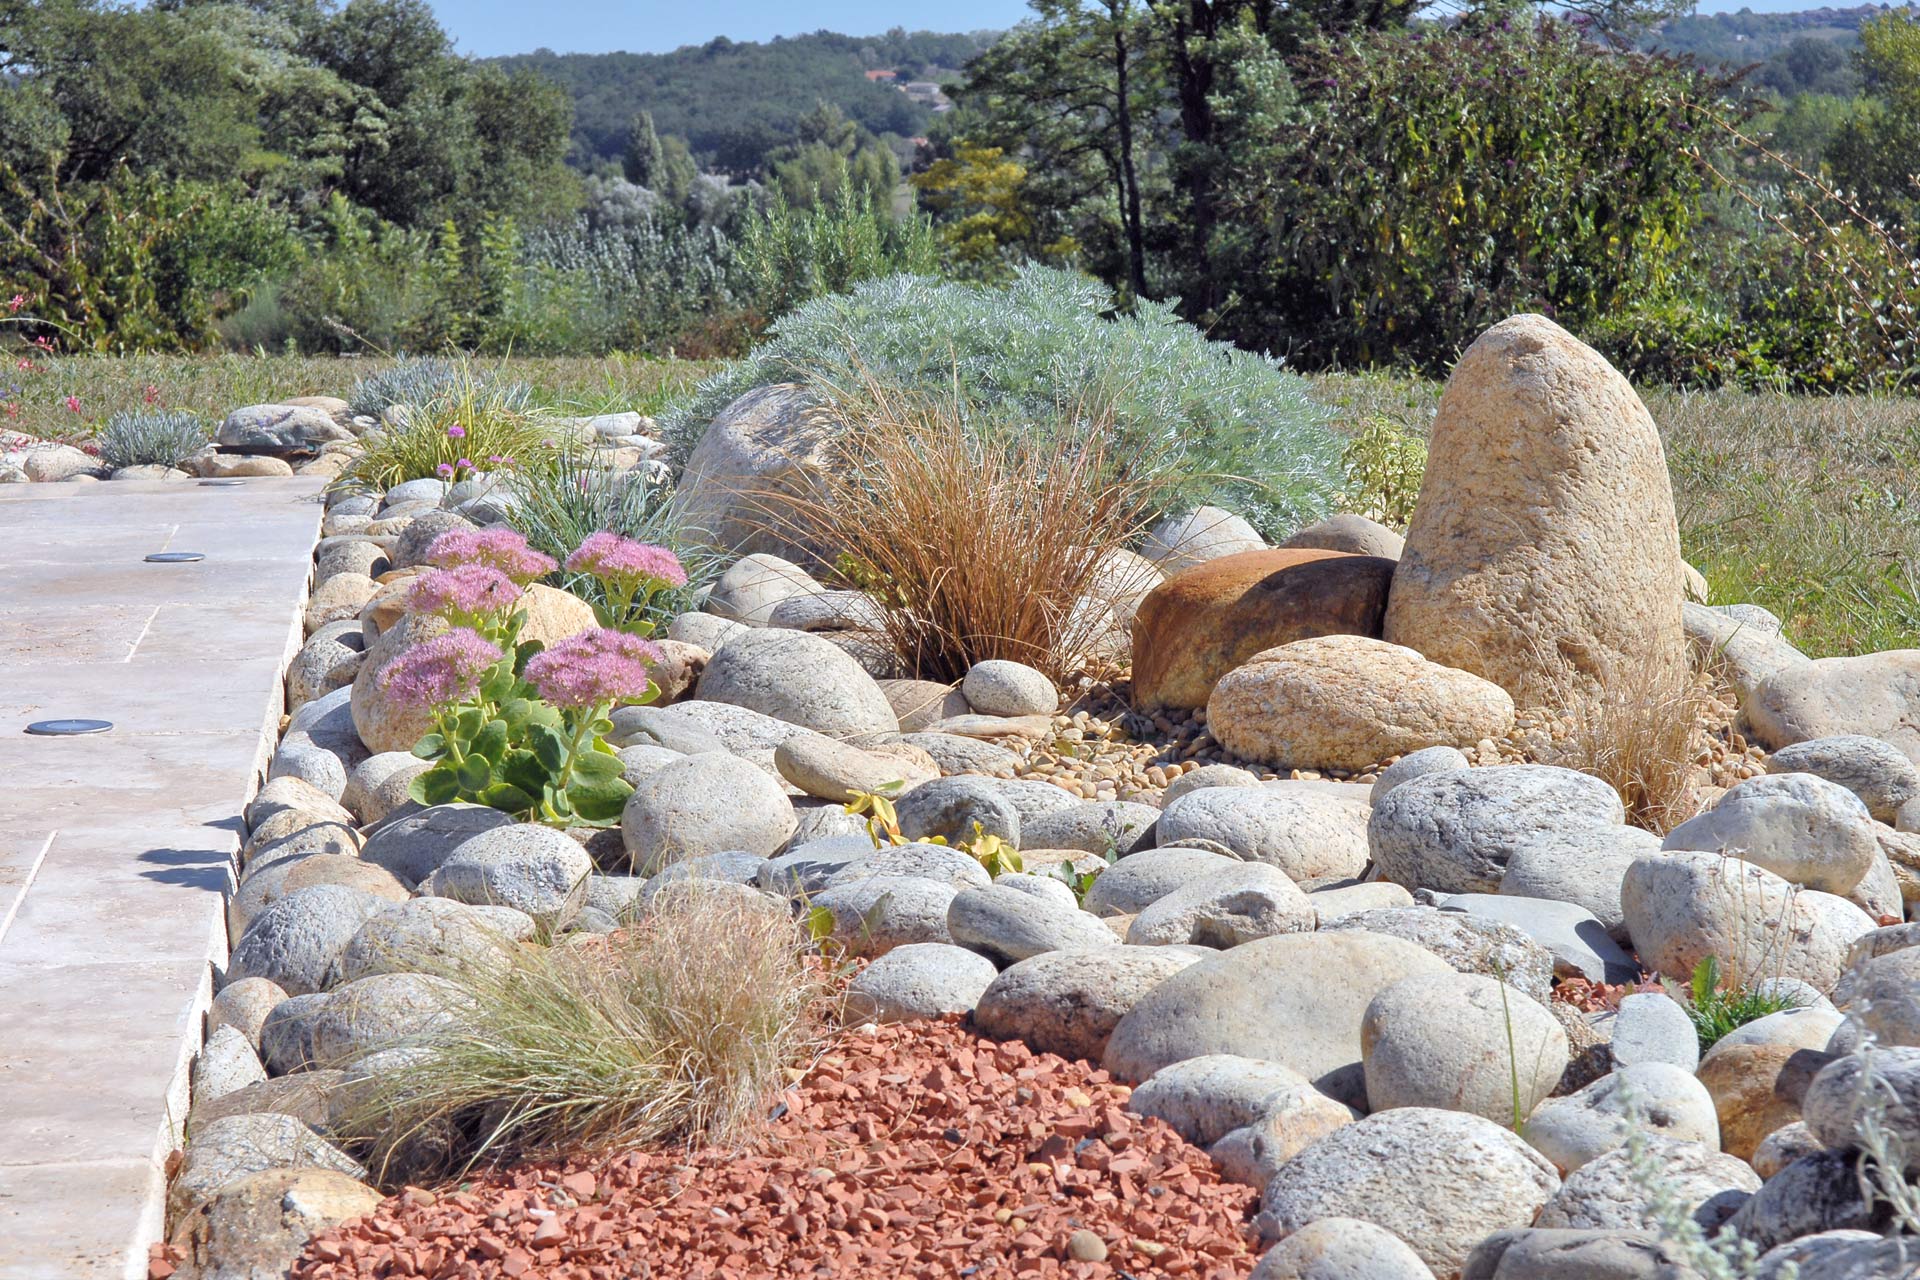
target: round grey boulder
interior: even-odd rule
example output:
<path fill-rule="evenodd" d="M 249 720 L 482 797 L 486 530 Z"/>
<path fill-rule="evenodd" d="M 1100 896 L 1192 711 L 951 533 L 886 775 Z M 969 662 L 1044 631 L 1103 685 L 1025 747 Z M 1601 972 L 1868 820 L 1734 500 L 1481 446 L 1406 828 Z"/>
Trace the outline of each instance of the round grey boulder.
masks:
<path fill-rule="evenodd" d="M 1394 790 L 1408 782 L 1431 773 L 1468 769 L 1472 765 L 1464 753 L 1454 746 L 1437 745 L 1410 752 L 1380 772 L 1373 784 L 1370 794 L 1370 804 L 1377 805 Z"/>
<path fill-rule="evenodd" d="M 467 841 L 478 834 L 514 825 L 512 816 L 490 807 L 474 804 L 450 804 L 431 807 L 398 816 L 372 830 L 361 851 L 362 859 L 384 868 L 409 888 L 417 888 Z"/>
<path fill-rule="evenodd" d="M 209 1034 L 223 1027 L 232 1027 L 241 1031 L 253 1047 L 258 1050 L 262 1026 L 273 1009 L 288 998 L 288 993 L 271 981 L 263 978 L 246 978 L 227 982 L 213 998 L 208 1013 Z"/>
<path fill-rule="evenodd" d="M 1160 811 L 1151 806 L 1128 801 L 1084 802 L 1021 818 L 1021 839 L 1025 848 L 1068 849 L 1123 858 L 1141 848 L 1151 846 Z"/>
<path fill-rule="evenodd" d="M 586 879 L 593 870 L 592 860 L 578 843 L 559 831 L 530 824 L 517 824 L 480 833 L 461 844 L 428 880 L 425 892 L 473 905 L 506 906 L 522 912 L 550 931 L 566 926 L 584 902 Z"/>
<path fill-rule="evenodd" d="M 1046 952 L 1011 965 L 992 981 L 973 1010 L 973 1023 L 980 1032 L 995 1040 L 1020 1039 L 1036 1052 L 1051 1052 L 1066 1058 L 1100 1063 L 1114 1028 L 1140 999 L 1168 978 L 1201 959 L 1197 952 L 1184 948 L 1122 946 L 1091 950 Z"/>
<path fill-rule="evenodd" d="M 278 860 L 249 868 L 229 900 L 227 912 L 230 932 L 235 935 L 243 934 L 248 924 L 271 904 L 297 890 L 322 884 L 339 884 L 391 902 L 405 902 L 410 895 L 406 887 L 385 869 L 359 858 L 337 854 L 316 854 L 302 858 Z"/>
<path fill-rule="evenodd" d="M 1878 1125 L 1906 1153 L 1906 1173 L 1920 1172 L 1920 1047 L 1872 1048 L 1842 1057 L 1824 1067 L 1809 1086 L 1802 1105 L 1804 1121 L 1815 1136 L 1830 1149 L 1845 1150 L 1860 1146 L 1862 1121 L 1870 1106 L 1879 1112 Z"/>
<path fill-rule="evenodd" d="M 1617 793 L 1598 778 L 1552 765 L 1512 765 L 1428 773 L 1395 788 L 1374 806 L 1367 830 L 1372 859 L 1384 877 L 1411 890 L 1419 887 L 1450 893 L 1495 893 L 1513 853 L 1546 833 L 1578 826 L 1607 827 L 1622 824 L 1625 810 Z"/>
<path fill-rule="evenodd" d="M 1765 1251 L 1792 1240 L 1822 1232 L 1840 1230 L 1882 1231 L 1892 1216 L 1883 1202 L 1869 1202 L 1863 1194 L 1857 1170 L 1858 1155 L 1852 1151 L 1827 1150 L 1796 1160 L 1770 1178 L 1743 1203 L 1727 1224 L 1727 1231 Z"/>
<path fill-rule="evenodd" d="M 1172 779 L 1161 794 L 1162 809 L 1191 792 L 1212 787 L 1255 787 L 1261 784 L 1258 776 L 1249 770 L 1226 764 L 1206 764 Z"/>
<path fill-rule="evenodd" d="M 1881 739 L 1851 734 L 1805 740 L 1775 751 L 1767 762 L 1768 774 L 1810 773 L 1846 789 L 1861 800 L 1875 820 L 1891 825 L 1903 805 L 1920 795 L 1920 771 L 1901 749 Z"/>
<path fill-rule="evenodd" d="M 814 893 L 827 887 L 830 880 L 842 870 L 866 859 L 877 851 L 872 839 L 864 830 L 856 834 L 836 835 L 809 841 L 775 857 L 759 859 L 760 866 L 743 882 L 750 882 L 767 892 L 795 898 Z M 730 870 L 725 878 L 734 878 Z"/>
<path fill-rule="evenodd" d="M 976 712 L 984 715 L 1009 717 L 1038 715 L 1051 717 L 1058 708 L 1060 694 L 1050 678 L 1036 669 L 1018 662 L 994 659 L 975 663 L 965 674 L 960 687 L 961 694 Z"/>
<path fill-rule="evenodd" d="M 1163 810 L 1157 828 L 1156 843 L 1162 846 L 1178 844 L 1195 837 L 1217 842 L 1244 860 L 1262 862 L 1278 867 L 1296 881 L 1326 876 L 1356 876 L 1368 862 L 1366 806 L 1316 792 L 1284 791 L 1263 787 L 1210 787 L 1188 793 Z"/>
<path fill-rule="evenodd" d="M 209 1122 L 195 1131 L 168 1191 L 169 1218 L 179 1218 L 217 1193 L 220 1188 L 252 1174 L 276 1168 L 315 1167 L 333 1170 L 361 1180 L 367 1176 L 365 1168 L 316 1134 L 305 1124 L 292 1116 L 268 1113 L 229 1116 Z"/>
<path fill-rule="evenodd" d="M 1583 977 L 1593 982 L 1632 983 L 1639 978 L 1639 967 L 1628 952 L 1611 938 L 1602 923 L 1583 907 L 1562 901 L 1497 894 L 1475 894 L 1450 895 L 1440 906 L 1443 912 L 1458 912 L 1480 921 L 1508 925 L 1521 931 L 1552 954 L 1555 973 L 1564 977 Z"/>
<path fill-rule="evenodd" d="M 993 836 L 1019 847 L 1022 836 L 1020 812 L 1014 803 L 982 778 L 948 777 L 927 782 L 904 795 L 894 804 L 901 832 L 910 840 L 926 840 L 937 836 L 954 843 L 974 838 L 976 825 L 980 833 Z"/>
<path fill-rule="evenodd" d="M 948 846 L 920 843 L 875 848 L 851 861 L 827 878 L 827 886 L 851 883 L 870 878 L 906 876 L 937 880 L 951 885 L 954 889 L 983 888 L 992 883 L 992 878 L 979 862 L 962 850 Z"/>
<path fill-rule="evenodd" d="M 1171 945 L 1187 943 L 1224 950 L 1257 938 L 1315 930 L 1318 920 L 1316 909 L 1301 890 L 1279 869 L 1263 863 L 1241 863 L 1201 874 L 1142 909 L 1129 927 L 1126 940 L 1131 945 Z"/>
<path fill-rule="evenodd" d="M 881 957 L 897 947 L 918 943 L 955 943 L 948 930 L 947 915 L 956 895 L 953 886 L 942 881 L 904 877 L 870 877 L 823 889 L 809 899 L 811 910 L 826 911 L 832 918 L 831 937 L 852 956 Z"/>
<path fill-rule="evenodd" d="M 1433 1280 L 1433 1272 L 1415 1251 L 1391 1231 L 1373 1223 L 1346 1217 L 1327 1217 L 1309 1223 L 1266 1251 L 1249 1280 Z"/>
<path fill-rule="evenodd" d="M 1762 975 L 1802 979 L 1822 991 L 1831 990 L 1843 971 L 1852 942 L 1874 929 L 1874 921 L 1847 900 L 1814 890 L 1799 890 L 1767 870 L 1737 858 L 1703 852 L 1664 852 L 1634 859 L 1622 886 L 1622 904 L 1628 930 L 1643 965 L 1661 974 L 1684 978 L 1705 958 L 1715 957 L 1723 973 L 1736 980 Z"/>
<path fill-rule="evenodd" d="M 983 954 L 999 964 L 1011 964 L 1049 951 L 1117 947 L 1118 940 L 1107 926 L 1091 914 L 1003 886 L 993 885 L 961 891 L 948 906 L 946 928 L 955 943 Z"/>
<path fill-rule="evenodd" d="M 734 704 L 841 739 L 899 731 L 898 720 L 883 692 L 857 662 L 837 646 L 809 632 L 757 628 L 730 638 L 712 655 L 696 686 L 700 700 Z"/>
<path fill-rule="evenodd" d="M 636 874 L 649 875 L 680 859 L 732 851 L 771 855 L 780 850 L 798 825 L 793 807 L 779 783 L 752 763 L 727 753 L 704 753 L 669 763 L 643 777 L 625 804 L 621 821 L 622 837 Z"/>
<path fill-rule="evenodd" d="M 1497 890 L 1503 896 L 1552 900 L 1580 907 L 1592 915 L 1615 943 L 1624 943 L 1628 938 L 1619 891 L 1633 858 L 1660 850 L 1661 838 L 1638 827 L 1624 826 L 1578 826 L 1562 831 L 1547 832 L 1513 850 Z"/>
<path fill-rule="evenodd" d="M 1569 1064 L 1570 1048 L 1566 1033 L 1548 1010 L 1525 994 L 1490 977 L 1452 972 L 1409 977 L 1382 990 L 1368 1005 L 1360 1031 L 1368 1105 L 1375 1112 L 1397 1107 L 1429 1107 L 1466 1112 L 1511 1125 L 1551 1093 Z"/>
<path fill-rule="evenodd" d="M 1720 1146 L 1719 1120 L 1713 1096 L 1691 1072 L 1667 1063 L 1645 1062 L 1619 1069 L 1566 1096 L 1541 1102 L 1527 1119 L 1521 1132 L 1524 1139 L 1566 1174 L 1625 1144 L 1630 1113 L 1647 1133 L 1717 1150 Z"/>
<path fill-rule="evenodd" d="M 1201 849 L 1177 847 L 1142 850 L 1119 860 L 1100 872 L 1084 897 L 1083 908 L 1096 915 L 1135 915 L 1161 898 L 1209 873 L 1244 865 L 1228 857 Z"/>
<path fill-rule="evenodd" d="M 1535 1225 L 1543 1228 L 1653 1230 L 1659 1227 L 1652 1201 L 1654 1191 L 1634 1171 L 1629 1151 L 1623 1146 L 1589 1161 L 1568 1176 L 1560 1189 L 1541 1211 Z M 1665 1193 L 1683 1202 L 1696 1222 L 1709 1234 L 1717 1230 L 1761 1186 L 1761 1180 L 1743 1161 L 1700 1144 L 1659 1137 L 1646 1138 L 1647 1151 L 1659 1169 Z"/>
<path fill-rule="evenodd" d="M 849 984 L 842 1017 L 848 1022 L 869 1021 L 888 1023 L 936 1019 L 946 1015 L 971 1012 L 998 975 L 994 965 L 985 957 L 955 945 L 934 942 L 899 945 L 873 961 Z"/>
<path fill-rule="evenodd" d="M 1548 950 L 1512 924 L 1424 906 L 1371 908 L 1343 915 L 1322 923 L 1322 933 L 1366 932 L 1405 940 L 1433 954 L 1457 972 L 1494 976 L 1544 1004 L 1550 997 L 1556 962 Z"/>
<path fill-rule="evenodd" d="M 1920 948 L 1912 948 L 1870 958 L 1853 971 L 1848 989 L 1848 1009 L 1863 1031 L 1872 1035 L 1876 1043 L 1884 1047 L 1903 1046 L 1920 1050 Z"/>
<path fill-rule="evenodd" d="M 266 1071 L 253 1044 L 241 1029 L 231 1026 L 220 1026 L 212 1031 L 193 1062 L 191 1074 L 191 1096 L 196 1105 L 214 1100 L 266 1079 Z"/>
<path fill-rule="evenodd" d="M 1700 1057 L 1698 1034 L 1688 1013 L 1678 1002 L 1663 992 L 1640 992 L 1623 997 L 1613 1021 L 1610 1050 L 1615 1065 L 1623 1067 L 1648 1062 L 1666 1063 L 1690 1072 L 1699 1067 Z"/>
<path fill-rule="evenodd" d="M 267 978 L 292 996 L 323 991 L 332 981 L 338 959 L 351 938 L 370 917 L 391 904 L 386 900 L 343 885 L 325 884 L 296 890 L 271 904 L 251 921 L 228 961 L 227 981 L 254 977 Z"/>
<path fill-rule="evenodd" d="M 1320 1219 L 1350 1216 L 1392 1231 L 1406 1241 L 1437 1276 L 1457 1276 L 1474 1246 L 1494 1231 L 1527 1226 L 1560 1185 L 1552 1167 L 1503 1126 L 1467 1113 L 1421 1108 L 1400 1108 L 1371 1115 L 1333 1131 L 1279 1167 L 1265 1188 L 1257 1226 L 1265 1238 L 1285 1237 Z"/>
<path fill-rule="evenodd" d="M 1257 1121 L 1274 1097 L 1309 1085 L 1298 1073 L 1282 1064 L 1221 1054 L 1199 1056 L 1167 1066 L 1135 1088 L 1128 1105 L 1137 1114 L 1167 1121 L 1185 1140 L 1206 1147 L 1232 1131 Z"/>
<path fill-rule="evenodd" d="M 1727 853 L 1763 867 L 1787 881 L 1842 896 L 1858 885 L 1872 867 L 1879 848 L 1867 807 L 1847 788 L 1808 773 L 1777 773 L 1747 780 L 1726 793 L 1714 808 L 1680 824 L 1667 834 L 1662 849 Z"/>
<path fill-rule="evenodd" d="M 444 977 L 415 973 L 384 973 L 349 982 L 329 993 L 326 1003 L 314 1016 L 311 1026 L 311 1060 L 324 1067 L 344 1067 L 376 1052 L 398 1048 L 418 1049 L 431 1043 L 433 1036 L 454 1027 L 473 998 L 462 986 Z"/>
<path fill-rule="evenodd" d="M 1278 1062 L 1295 1070 L 1336 1099 L 1351 1105 L 1365 1099 L 1360 1028 L 1366 1007 L 1379 992 L 1407 976 L 1448 972 L 1444 962 L 1408 941 L 1362 932 L 1318 932 L 1262 938 L 1203 960 L 1172 975 L 1139 1000 L 1113 1030 L 1102 1064 L 1121 1081 L 1140 1082 L 1169 1064 L 1213 1052 Z"/>
<path fill-rule="evenodd" d="M 339 980 L 349 983 L 379 974 L 416 972 L 450 974 L 479 970 L 502 971 L 509 965 L 514 944 L 533 938 L 537 926 L 531 915 L 505 906 L 477 906 L 431 895 L 391 906 L 371 917 L 355 934 L 343 951 L 338 964 Z"/>

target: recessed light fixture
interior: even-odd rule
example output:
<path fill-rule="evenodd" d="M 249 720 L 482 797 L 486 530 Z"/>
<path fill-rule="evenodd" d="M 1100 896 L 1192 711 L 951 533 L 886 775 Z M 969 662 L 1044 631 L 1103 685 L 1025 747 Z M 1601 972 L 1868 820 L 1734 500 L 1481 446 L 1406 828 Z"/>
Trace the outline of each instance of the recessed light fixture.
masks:
<path fill-rule="evenodd" d="M 149 554 L 143 558 L 146 562 L 157 563 L 185 563 L 201 561 L 205 559 L 204 553 L 184 551 L 168 551 Z"/>
<path fill-rule="evenodd" d="M 49 720 L 31 723 L 26 728 L 26 733 L 37 736 L 79 736 L 103 733 L 113 728 L 112 722 L 95 719 L 74 718 Z"/>

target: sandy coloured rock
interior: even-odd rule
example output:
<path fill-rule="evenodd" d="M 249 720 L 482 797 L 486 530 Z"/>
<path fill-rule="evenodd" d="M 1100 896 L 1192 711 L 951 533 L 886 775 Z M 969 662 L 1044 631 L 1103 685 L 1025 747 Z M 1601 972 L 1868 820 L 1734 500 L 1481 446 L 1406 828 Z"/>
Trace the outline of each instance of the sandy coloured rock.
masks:
<path fill-rule="evenodd" d="M 1276 767 L 1359 770 L 1385 759 L 1436 746 L 1471 747 L 1483 739 L 1503 737 L 1514 723 L 1514 703 L 1503 689 L 1474 675 L 1429 662 L 1414 650 L 1359 635 L 1334 635 L 1302 640 L 1259 652 L 1218 680 L 1207 702 L 1209 732 L 1233 755 Z"/>
<path fill-rule="evenodd" d="M 1447 382 L 1432 428 L 1426 472 L 1383 619 L 1383 639 L 1414 647 L 1436 662 L 1475 673 L 1507 689 L 1519 707 L 1574 705 L 1605 687 L 1679 688 L 1687 675 L 1678 533 L 1666 460 L 1656 424 L 1628 382 L 1605 358 L 1541 315 L 1512 316 L 1488 329 L 1463 353 Z"/>

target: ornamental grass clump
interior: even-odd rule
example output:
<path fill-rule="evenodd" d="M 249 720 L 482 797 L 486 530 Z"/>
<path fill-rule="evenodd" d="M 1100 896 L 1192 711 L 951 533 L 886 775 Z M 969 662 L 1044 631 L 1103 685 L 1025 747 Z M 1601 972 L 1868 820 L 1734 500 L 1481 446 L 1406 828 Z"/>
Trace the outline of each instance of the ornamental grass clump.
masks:
<path fill-rule="evenodd" d="M 898 390 L 868 375 L 848 389 L 816 380 L 815 389 L 848 424 L 814 494 L 755 496 L 759 520 L 785 540 L 838 549 L 842 578 L 873 595 L 883 610 L 883 638 L 908 669 L 930 680 L 957 681 L 979 660 L 1009 659 L 1037 667 L 1058 680 L 1120 637 L 1110 611 L 1097 597 L 1104 559 L 1141 537 L 1167 493 L 1164 478 L 1153 458 L 1117 454 L 1104 407 L 1060 408 L 1045 425 L 1018 431 L 981 430 L 964 403 L 952 395 Z"/>
<path fill-rule="evenodd" d="M 659 693 L 649 673 L 665 656 L 644 634 L 652 629 L 643 615 L 649 595 L 684 576 L 670 550 L 613 540 L 590 541 L 570 557 L 613 578 L 609 589 L 640 611 L 625 629 L 603 627 L 579 633 L 548 647 L 520 638 L 527 614 L 515 608 L 524 584 L 559 567 L 512 530 L 449 530 L 428 547 L 427 561 L 439 567 L 419 578 L 404 598 L 409 613 L 444 618 L 454 629 L 402 652 L 382 673 L 382 691 L 398 705 L 429 711 L 434 727 L 413 746 L 413 754 L 434 764 L 410 783 L 409 797 L 428 806 L 463 801 L 488 805 L 527 821 L 559 826 L 608 826 L 617 820 L 632 787 L 624 781 L 618 754 L 605 740 L 614 706 L 650 703 Z"/>
<path fill-rule="evenodd" d="M 378 494 L 406 480 L 436 478 L 457 482 L 484 473 L 489 474 L 538 463 L 556 447 L 541 411 L 528 407 L 524 388 L 469 378 L 454 381 L 426 400 L 404 403 L 403 410 L 361 437 L 362 450 L 336 483 L 337 487 Z"/>
<path fill-rule="evenodd" d="M 469 966 L 443 974 L 458 985 L 471 1008 L 398 1065 L 371 1078 L 344 1130 L 369 1152 L 368 1165 L 384 1180 L 458 1176 L 483 1159 L 578 1157 L 654 1143 L 738 1140 L 764 1124 L 787 1070 L 803 1062 L 821 1035 L 824 981 L 800 933 L 784 914 L 690 886 L 673 906 L 611 934 L 568 946 L 513 948 L 506 967 Z"/>
<path fill-rule="evenodd" d="M 665 483 L 652 481 L 644 470 L 621 471 L 608 467 L 585 448 L 567 448 L 544 459 L 540 465 L 512 470 L 504 481 L 516 527 L 524 531 L 531 545 L 564 561 L 590 538 L 604 533 L 643 545 L 681 548 L 674 556 L 680 582 L 672 575 L 658 580 L 642 602 L 637 594 L 626 603 L 626 620 L 608 621 L 622 609 L 605 582 L 585 568 L 566 567 L 558 583 L 601 611 L 603 624 L 623 627 L 640 613 L 657 624 L 697 606 L 695 591 L 716 577 L 724 566 L 718 557 L 694 548 L 691 555 Z"/>

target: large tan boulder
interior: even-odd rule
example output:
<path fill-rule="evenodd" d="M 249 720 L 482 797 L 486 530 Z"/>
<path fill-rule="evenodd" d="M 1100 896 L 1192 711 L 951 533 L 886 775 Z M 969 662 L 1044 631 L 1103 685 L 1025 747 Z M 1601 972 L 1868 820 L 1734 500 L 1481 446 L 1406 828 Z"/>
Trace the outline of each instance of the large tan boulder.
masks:
<path fill-rule="evenodd" d="M 1219 679 L 1264 650 L 1315 637 L 1340 634 L 1379 636 L 1394 569 L 1393 560 L 1312 549 L 1269 549 L 1233 553 L 1180 572 L 1152 590 L 1141 603 L 1132 623 L 1134 704 L 1143 711 L 1204 707 Z"/>
<path fill-rule="evenodd" d="M 354 680 L 349 701 L 355 728 L 366 747 L 373 753 L 409 751 L 431 726 L 431 716 L 427 709 L 397 706 L 385 696 L 381 678 L 387 666 L 405 649 L 446 632 L 448 625 L 438 617 L 404 615 L 371 644 Z M 546 646 L 599 625 L 590 605 L 565 591 L 536 584 L 528 587 L 515 608 L 528 616 L 520 634 L 521 641 L 538 640 Z"/>
<path fill-rule="evenodd" d="M 1386 609 L 1383 638 L 1413 647 L 1438 663 L 1476 673 L 1506 688 L 1519 706 L 1561 708 L 1616 681 L 1656 690 L 1677 686 L 1686 671 L 1679 542 L 1668 473 L 1656 425 L 1631 386 L 1604 358 L 1543 316 L 1519 315 L 1493 326 L 1466 351 L 1449 379 L 1434 422 L 1427 470 Z"/>
<path fill-rule="evenodd" d="M 1477 676 L 1430 662 L 1412 649 L 1363 636 L 1335 635 L 1303 640 L 1264 651 L 1220 679 L 1207 702 L 1209 731 L 1228 751 L 1241 758 L 1279 767 L 1357 769 L 1431 746 L 1472 747 L 1484 738 L 1499 738 L 1512 728 L 1516 712 L 1511 697 L 1500 687 Z"/>

